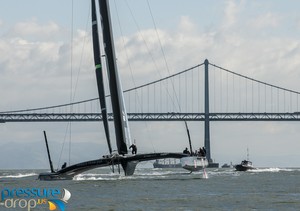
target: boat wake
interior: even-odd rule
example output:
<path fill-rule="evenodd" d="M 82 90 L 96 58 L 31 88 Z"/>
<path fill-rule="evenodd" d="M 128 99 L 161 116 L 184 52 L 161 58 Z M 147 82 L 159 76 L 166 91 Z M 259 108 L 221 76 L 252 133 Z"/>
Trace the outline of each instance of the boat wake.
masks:
<path fill-rule="evenodd" d="M 300 170 L 299 168 L 286 168 L 280 167 L 282 168 L 276 167 L 267 167 L 263 168 L 257 168 L 245 171 L 246 172 L 236 171 L 236 170 L 232 168 L 224 169 L 218 168 L 220 169 L 212 169 L 208 170 L 210 178 L 211 177 L 237 177 L 241 176 L 245 174 L 252 174 L 267 173 L 271 173 L 290 172 L 299 172 Z M 200 171 L 199 173 L 201 173 Z"/>
<path fill-rule="evenodd" d="M 247 171 L 251 172 L 258 172 L 256 173 L 263 172 L 278 172 L 281 170 L 278 168 L 258 168 L 249 170 Z"/>
<path fill-rule="evenodd" d="M 274 167 L 270 168 L 258 168 L 250 170 L 248 171 L 251 172 L 259 172 L 257 173 L 262 172 L 281 172 L 285 171 L 288 172 L 295 171 L 299 171 L 299 169 L 285 168 L 281 168 Z"/>
<path fill-rule="evenodd" d="M 73 180 L 80 181 L 85 181 L 92 180 L 90 181 L 96 180 L 94 181 L 99 180 L 106 180 L 104 181 L 111 180 L 117 180 L 120 175 L 115 174 L 111 173 L 113 174 L 80 174 L 74 177 Z"/>
<path fill-rule="evenodd" d="M 149 170 L 143 170 L 138 170 L 137 171 L 134 175 L 130 176 L 124 176 L 123 174 L 115 173 L 88 173 L 80 174 L 74 177 L 74 180 L 81 181 L 86 181 L 91 180 L 89 181 L 98 180 L 108 181 L 119 180 L 130 180 L 151 179 L 173 179 L 177 178 L 179 179 L 183 179 L 186 177 L 200 177 L 200 174 L 202 179 L 202 173 L 198 172 L 191 174 L 188 172 L 184 171 L 164 170 L 153 169 Z"/>
<path fill-rule="evenodd" d="M 34 173 L 27 173 L 21 174 L 23 173 L 16 173 L 18 174 L 8 175 L 2 175 L 1 174 L 0 179 L 9 178 L 22 178 L 35 176 L 38 174 Z"/>

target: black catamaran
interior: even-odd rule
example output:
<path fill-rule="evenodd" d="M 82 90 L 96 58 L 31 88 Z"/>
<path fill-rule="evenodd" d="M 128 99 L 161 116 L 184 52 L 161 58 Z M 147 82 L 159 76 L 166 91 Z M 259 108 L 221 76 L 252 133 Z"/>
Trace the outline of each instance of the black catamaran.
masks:
<path fill-rule="evenodd" d="M 177 158 L 179 159 L 189 157 L 189 154 L 179 153 L 156 153 L 138 154 L 128 155 L 128 148 L 131 144 L 130 134 L 126 110 L 125 107 L 123 93 L 120 78 L 117 69 L 111 25 L 108 0 L 99 0 L 99 5 L 101 18 L 101 22 L 104 46 L 105 56 L 109 82 L 114 123 L 117 149 L 117 153 L 112 153 L 111 141 L 110 141 L 105 94 L 103 79 L 99 40 L 96 7 L 96 0 L 91 0 L 93 37 L 93 45 L 95 66 L 98 90 L 104 128 L 109 151 L 110 155 L 104 155 L 102 158 L 88 161 L 72 165 L 57 171 L 53 170 L 50 154 L 48 150 L 48 156 L 51 168 L 51 172 L 42 173 L 38 176 L 40 180 L 50 180 L 71 179 L 75 176 L 83 172 L 100 167 L 117 165 L 121 165 L 124 171 L 125 175 L 132 175 L 138 162 L 144 161 L 168 158 Z M 47 139 L 45 134 L 45 140 L 48 149 Z"/>

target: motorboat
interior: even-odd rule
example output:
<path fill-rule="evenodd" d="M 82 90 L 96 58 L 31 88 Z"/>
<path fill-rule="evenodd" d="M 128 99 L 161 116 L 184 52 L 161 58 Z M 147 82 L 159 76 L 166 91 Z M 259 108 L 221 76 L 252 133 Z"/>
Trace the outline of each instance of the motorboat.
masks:
<path fill-rule="evenodd" d="M 248 160 L 244 160 L 240 163 L 242 164 L 239 164 L 235 165 L 235 169 L 238 171 L 245 171 L 255 169 L 253 166 L 252 162 Z"/>

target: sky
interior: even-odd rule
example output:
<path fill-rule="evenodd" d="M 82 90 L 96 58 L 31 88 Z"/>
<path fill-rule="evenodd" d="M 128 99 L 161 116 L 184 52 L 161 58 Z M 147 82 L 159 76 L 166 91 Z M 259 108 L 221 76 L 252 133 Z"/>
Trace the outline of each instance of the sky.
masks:
<path fill-rule="evenodd" d="M 130 0 L 124 1 L 110 0 L 113 29 L 118 65 L 124 89 L 139 85 L 182 70 L 203 62 L 206 58 L 212 63 L 250 77 L 299 92 L 300 66 L 300 2 L 293 0 L 282 1 L 278 0 L 229 0 L 225 1 L 211 0 L 190 0 L 186 1 L 176 0 Z M 40 107 L 68 103 L 73 97 L 75 101 L 98 97 L 94 75 L 91 40 L 90 2 L 85 0 L 54 0 L 50 1 L 28 0 L 24 3 L 14 0 L 0 2 L 0 111 L 5 111 Z M 0 169 L 17 168 L 48 168 L 48 164 L 43 136 L 43 130 L 47 131 L 50 148 L 55 168 L 59 166 L 71 156 L 71 164 L 99 157 L 108 152 L 102 126 L 98 123 L 72 123 L 72 138 L 70 150 L 67 131 L 68 123 L 53 123 L 12 123 L 0 124 Z M 215 162 L 236 164 L 246 157 L 248 147 L 253 165 L 260 167 L 299 167 L 300 159 L 299 122 L 212 122 L 211 127 L 211 154 Z M 132 136 L 137 140 L 138 152 L 169 151 L 182 151 L 187 145 L 187 138 L 183 122 L 130 122 Z M 194 147 L 203 146 L 204 126 L 202 122 L 190 122 L 189 125 Z M 144 41 L 156 61 L 155 66 L 149 56 Z M 170 71 L 166 69 L 160 48 L 162 48 Z"/>

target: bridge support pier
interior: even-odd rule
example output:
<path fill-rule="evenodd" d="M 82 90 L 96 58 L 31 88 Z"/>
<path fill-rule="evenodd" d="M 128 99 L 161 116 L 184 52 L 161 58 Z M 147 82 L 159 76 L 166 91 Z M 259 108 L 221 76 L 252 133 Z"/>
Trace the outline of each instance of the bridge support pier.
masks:
<path fill-rule="evenodd" d="M 207 59 L 204 61 L 205 69 L 205 78 L 204 76 L 205 82 L 205 89 L 204 87 L 205 95 L 205 113 L 204 118 L 205 116 L 205 121 L 204 140 L 204 144 L 206 151 L 206 155 L 209 164 L 208 167 L 219 167 L 219 164 L 217 163 L 213 163 L 213 161 L 211 157 L 210 138 L 210 130 L 209 111 L 209 74 L 208 69 L 209 71 L 208 64 L 209 66 L 209 62 Z"/>

